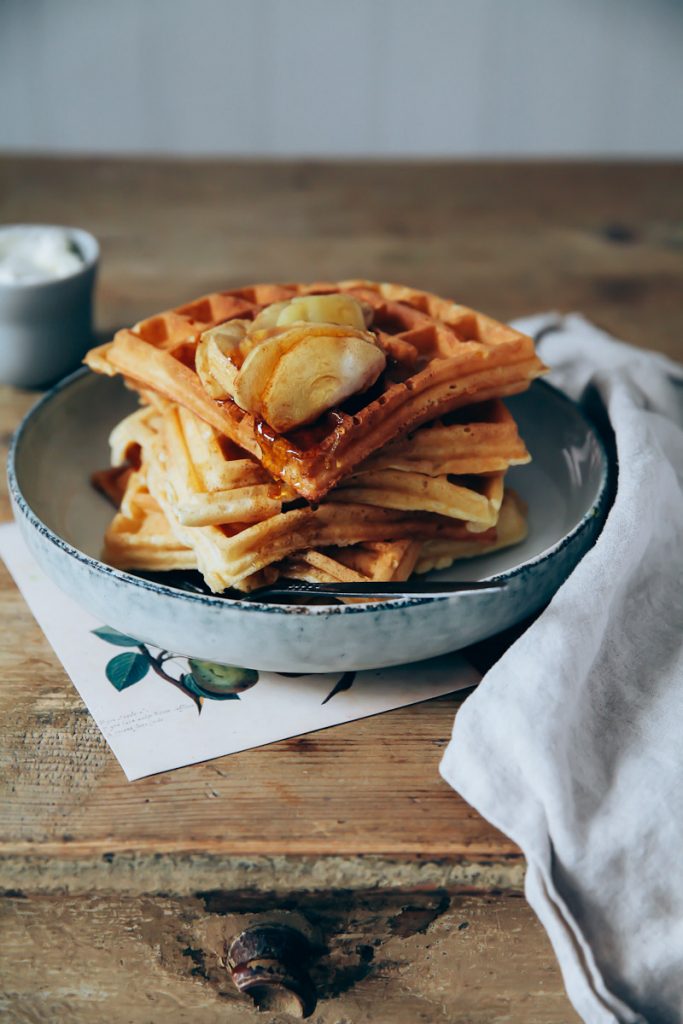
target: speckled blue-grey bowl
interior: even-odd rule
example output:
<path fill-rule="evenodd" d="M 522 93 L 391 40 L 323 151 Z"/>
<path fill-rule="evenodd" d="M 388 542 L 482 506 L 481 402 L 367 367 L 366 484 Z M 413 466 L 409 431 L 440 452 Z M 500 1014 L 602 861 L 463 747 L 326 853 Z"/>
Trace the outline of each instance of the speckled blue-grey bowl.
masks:
<path fill-rule="evenodd" d="M 264 670 L 314 672 L 372 668 L 420 660 L 457 649 L 483 639 L 521 620 L 547 602 L 595 540 L 606 514 L 608 495 L 608 460 L 600 437 L 572 402 L 543 382 L 509 402 L 534 461 L 509 473 L 509 482 L 529 504 L 530 526 L 528 540 L 513 548 L 462 563 L 432 577 L 448 579 L 506 579 L 503 589 L 447 596 L 394 599 L 380 603 L 327 606 L 266 605 L 189 593 L 118 571 L 98 561 L 104 530 L 112 514 L 109 503 L 92 489 L 88 479 L 94 469 L 108 465 L 108 435 L 113 426 L 134 407 L 135 398 L 119 381 L 80 371 L 56 387 L 34 407 L 18 429 L 9 459 L 9 483 L 15 516 L 26 542 L 41 567 L 56 584 L 97 617 L 118 630 L 180 654 Z"/>

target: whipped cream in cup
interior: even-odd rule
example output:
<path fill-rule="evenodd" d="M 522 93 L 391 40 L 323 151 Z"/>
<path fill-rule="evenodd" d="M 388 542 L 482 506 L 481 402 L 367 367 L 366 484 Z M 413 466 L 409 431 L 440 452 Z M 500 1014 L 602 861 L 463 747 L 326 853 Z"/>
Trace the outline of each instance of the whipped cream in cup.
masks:
<path fill-rule="evenodd" d="M 14 386 L 32 388 L 46 387 L 77 367 L 92 342 L 92 298 L 100 247 L 94 237 L 81 229 L 51 225 L 16 224 L 0 226 L 0 381 Z"/>

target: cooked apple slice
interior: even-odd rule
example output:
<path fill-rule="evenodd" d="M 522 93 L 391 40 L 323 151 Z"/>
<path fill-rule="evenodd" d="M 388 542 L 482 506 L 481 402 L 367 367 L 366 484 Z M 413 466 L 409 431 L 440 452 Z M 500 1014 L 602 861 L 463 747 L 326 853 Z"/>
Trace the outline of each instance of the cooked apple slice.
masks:
<path fill-rule="evenodd" d="M 279 331 L 268 338 L 266 329 L 252 336 L 253 344 L 234 380 L 233 393 L 234 400 L 244 410 L 261 415 L 261 399 L 271 376 L 283 354 L 283 347 L 286 343 L 285 333 Z"/>
<path fill-rule="evenodd" d="M 213 399 L 225 399 L 233 396 L 235 376 L 243 360 L 241 346 L 251 325 L 249 321 L 241 320 L 230 320 L 202 333 L 195 354 L 195 367 L 205 389 Z"/>
<path fill-rule="evenodd" d="M 291 300 L 283 300 L 272 304 L 263 308 L 260 313 L 256 316 L 252 323 L 252 331 L 272 329 L 278 325 L 278 318 L 280 314 L 289 304 Z"/>
<path fill-rule="evenodd" d="M 228 321 L 203 333 L 197 347 L 195 362 L 197 371 L 208 394 L 215 399 L 233 398 L 240 407 L 261 417 L 279 432 L 314 421 L 323 412 L 342 402 L 352 394 L 365 390 L 375 381 L 386 365 L 386 359 L 373 334 L 365 330 L 365 324 L 372 311 L 349 294 L 335 294 L 302 296 L 265 307 L 253 322 L 241 320 Z"/>
<path fill-rule="evenodd" d="M 361 304 L 351 295 L 339 293 L 332 294 L 300 296 L 291 300 L 279 311 L 276 322 L 278 326 L 289 326 L 298 322 L 313 323 L 325 323 L 348 326 L 361 330 L 365 330 L 365 321 Z"/>
<path fill-rule="evenodd" d="M 235 380 L 235 399 L 240 406 L 259 415 L 278 432 L 285 432 L 313 421 L 327 410 L 339 404 L 353 394 L 364 391 L 374 383 L 386 365 L 386 357 L 371 334 L 354 328 L 331 325 L 302 324 L 276 335 L 254 348 L 247 357 Z"/>

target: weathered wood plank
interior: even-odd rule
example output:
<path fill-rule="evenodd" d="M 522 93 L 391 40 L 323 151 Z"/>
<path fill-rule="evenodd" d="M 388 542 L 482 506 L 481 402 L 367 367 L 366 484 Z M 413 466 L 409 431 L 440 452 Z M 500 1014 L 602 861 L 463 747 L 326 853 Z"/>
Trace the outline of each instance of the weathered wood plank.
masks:
<path fill-rule="evenodd" d="M 431 897 L 407 894 L 390 898 L 370 894 L 349 900 L 343 893 L 297 905 L 295 915 L 269 907 L 266 915 L 297 927 L 310 920 L 324 949 L 310 971 L 320 998 L 312 1019 L 318 1024 L 411 1024 L 446 1020 L 480 1024 L 573 1024 L 579 1019 L 568 1004 L 547 938 L 530 909 L 520 897 L 500 895 L 488 898 L 441 893 Z M 131 900 L 99 895 L 88 897 L 37 897 L 3 900 L 0 934 L 5 955 L 5 982 L 0 1007 L 16 1023 L 67 1020 L 72 1024 L 143 1024 L 164 1019 L 176 1024 L 230 1024 L 254 1019 L 266 1024 L 281 1024 L 285 1018 L 268 1012 L 257 1015 L 247 997 L 238 995 L 224 966 L 226 943 L 252 922 L 259 905 L 215 895 L 182 899 L 150 897 Z"/>
<path fill-rule="evenodd" d="M 683 272 L 683 168 L 676 163 L 486 162 L 283 162 L 8 158 L 0 158 L 0 220 L 69 222 L 90 229 L 102 242 L 103 263 L 98 302 L 98 324 L 104 333 L 207 291 L 254 281 L 354 277 L 401 281 L 442 292 L 504 319 L 548 308 L 579 309 L 628 341 L 681 354 L 680 289 Z"/>
<path fill-rule="evenodd" d="M 101 333 L 212 289 L 255 280 L 358 276 L 402 280 L 448 294 L 505 318 L 545 308 L 580 309 L 625 339 L 681 356 L 680 297 L 683 278 L 683 170 L 680 165 L 254 163 L 5 159 L 0 159 L 0 219 L 79 223 L 101 239 L 103 258 L 97 320 Z M 458 702 L 450 698 L 128 785 L 7 576 L 1 570 L 0 590 L 3 642 L 0 652 L 0 726 L 4 783 L 0 849 L 27 869 L 29 850 L 85 867 L 124 864 L 115 884 L 124 885 L 126 854 L 152 858 L 156 852 L 179 858 L 194 853 L 220 859 L 225 872 L 272 855 L 338 857 L 347 874 L 360 854 L 376 858 L 376 882 L 390 881 L 381 864 L 394 863 L 396 884 L 420 883 L 421 857 L 439 863 L 495 862 L 519 883 L 517 851 L 438 780 L 437 766 Z M 33 395 L 0 389 L 0 433 L 3 444 Z M 0 487 L 0 518 L 9 515 L 3 481 Z M 439 867 L 428 881 L 437 885 Z"/>
<path fill-rule="evenodd" d="M 2 852 L 28 852 L 40 843 L 52 852 L 66 845 L 75 856 L 115 851 L 205 851 L 228 854 L 251 853 L 430 855 L 462 854 L 472 858 L 511 854 L 516 849 L 474 814 L 438 777 L 438 760 L 450 733 L 456 698 L 443 698 L 394 713 L 275 744 L 129 784 L 22 603 L 8 585 L 0 590 L 0 608 L 13 636 L 12 648 L 0 656 L 3 751 L 1 755 L 8 792 L 2 815 Z"/>

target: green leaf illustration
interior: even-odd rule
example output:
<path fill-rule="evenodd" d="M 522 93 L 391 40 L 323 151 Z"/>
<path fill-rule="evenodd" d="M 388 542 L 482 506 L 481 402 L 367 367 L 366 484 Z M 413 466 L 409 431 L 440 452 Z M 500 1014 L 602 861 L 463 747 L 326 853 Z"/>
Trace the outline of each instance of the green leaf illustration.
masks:
<path fill-rule="evenodd" d="M 141 641 L 125 635 L 107 626 L 103 626 L 93 630 L 92 633 L 106 642 L 116 646 L 125 647 L 137 647 Z"/>
<path fill-rule="evenodd" d="M 220 665 L 212 662 L 188 659 L 192 678 L 197 688 L 195 692 L 212 699 L 235 699 L 239 693 L 246 691 L 258 682 L 259 676 L 258 671 L 232 666 Z"/>
<path fill-rule="evenodd" d="M 149 662 L 143 654 L 128 652 L 117 655 L 110 660 L 106 667 L 106 677 L 119 692 L 138 682 L 146 675 L 149 668 Z"/>
<path fill-rule="evenodd" d="M 354 682 L 356 675 L 356 671 L 349 671 L 342 675 L 328 695 L 322 702 L 323 705 L 333 698 L 334 696 L 351 688 Z"/>

